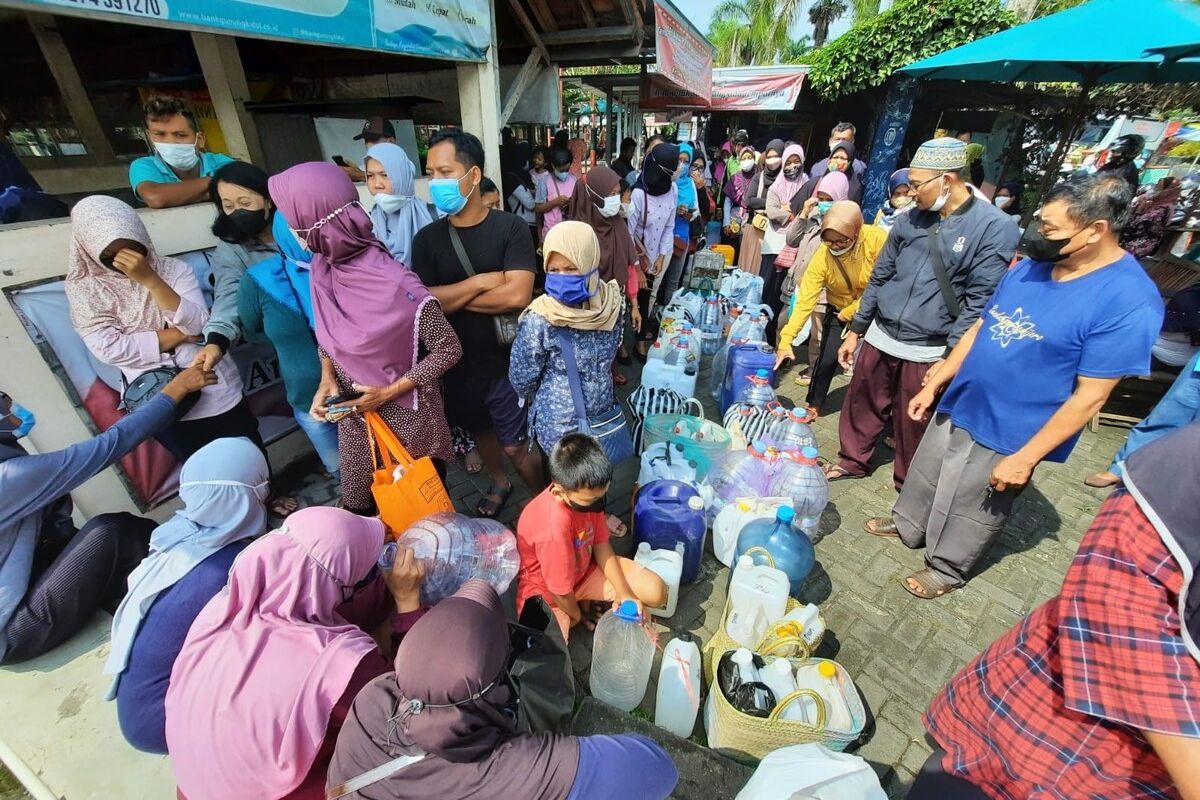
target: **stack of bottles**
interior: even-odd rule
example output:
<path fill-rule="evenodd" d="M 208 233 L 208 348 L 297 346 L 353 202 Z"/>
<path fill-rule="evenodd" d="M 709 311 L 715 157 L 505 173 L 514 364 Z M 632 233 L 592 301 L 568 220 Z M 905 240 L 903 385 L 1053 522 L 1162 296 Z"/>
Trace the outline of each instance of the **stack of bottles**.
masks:
<path fill-rule="evenodd" d="M 515 535 L 499 521 L 482 518 L 470 518 L 454 512 L 439 512 L 421 519 L 404 531 L 399 541 L 411 549 L 424 568 L 424 577 L 421 588 L 421 605 L 431 606 L 454 593 L 468 580 L 476 578 L 485 580 L 501 594 L 507 590 L 519 570 L 519 557 Z M 390 570 L 395 560 L 397 545 L 391 541 L 384 548 L 378 562 L 381 568 Z"/>
<path fill-rule="evenodd" d="M 684 414 L 651 414 L 644 420 L 642 437 L 644 449 L 648 450 L 657 443 L 667 442 L 677 446 L 682 456 L 694 465 L 695 478 L 699 480 L 705 476 L 715 460 L 729 450 L 731 441 L 729 433 L 720 425 L 702 418 Z M 663 454 L 673 456 L 674 452 L 668 451 Z"/>
<path fill-rule="evenodd" d="M 708 518 L 711 525 L 726 507 L 741 501 L 752 501 L 762 498 L 785 498 L 798 519 L 798 526 L 810 541 L 816 541 L 820 517 L 829 499 L 828 481 L 816 460 L 816 449 L 811 447 L 804 448 L 798 453 L 783 453 L 760 440 L 745 449 L 731 451 L 715 461 L 705 476 L 702 485 L 709 494 Z"/>

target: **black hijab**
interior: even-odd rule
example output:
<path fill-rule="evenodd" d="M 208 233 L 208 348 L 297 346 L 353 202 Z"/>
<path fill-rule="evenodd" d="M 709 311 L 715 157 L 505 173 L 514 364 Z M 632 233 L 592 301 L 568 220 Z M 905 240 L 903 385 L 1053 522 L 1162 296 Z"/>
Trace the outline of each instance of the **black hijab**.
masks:
<path fill-rule="evenodd" d="M 769 142 L 763 152 L 764 161 L 761 173 L 762 180 L 761 189 L 762 197 L 770 189 L 776 179 L 782 172 L 783 165 L 782 156 L 786 146 L 782 139 L 775 138 Z M 773 170 L 766 166 L 765 159 L 772 150 L 781 158 L 780 166 Z M 759 188 L 757 184 L 751 187 L 755 196 L 759 196 Z"/>
<path fill-rule="evenodd" d="M 853 166 L 856 155 L 856 148 L 852 142 L 840 141 L 831 149 L 830 157 L 839 150 L 843 151 L 847 156 L 848 162 L 847 168 L 843 173 L 847 179 L 848 185 L 847 199 L 861 205 L 863 192 L 863 187 L 860 179 L 854 171 Z M 832 169 L 821 175 L 810 178 L 792 198 L 791 205 L 793 213 L 799 214 L 805 202 L 813 196 L 820 181 Z"/>
<path fill-rule="evenodd" d="M 224 181 L 258 193 L 269 203 L 271 202 L 268 186 L 268 174 L 257 166 L 244 162 L 234 161 L 226 164 L 213 173 L 208 190 L 210 199 L 217 211 L 217 216 L 212 226 L 212 233 L 220 239 L 231 244 L 254 244 L 233 223 L 224 211 L 218 188 L 219 183 Z M 274 210 L 273 206 L 268 216 L 267 229 L 269 229 Z"/>
<path fill-rule="evenodd" d="M 674 174 L 679 166 L 679 146 L 672 144 L 662 143 L 655 146 L 644 158 L 641 173 L 634 187 L 643 189 L 649 196 L 660 196 L 669 192 L 674 181 Z"/>

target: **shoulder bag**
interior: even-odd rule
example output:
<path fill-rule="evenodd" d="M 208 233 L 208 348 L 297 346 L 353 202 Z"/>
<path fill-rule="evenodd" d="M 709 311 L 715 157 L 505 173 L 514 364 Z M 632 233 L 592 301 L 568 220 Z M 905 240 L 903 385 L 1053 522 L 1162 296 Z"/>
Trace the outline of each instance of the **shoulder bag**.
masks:
<path fill-rule="evenodd" d="M 510 346 L 516 338 L 518 328 L 519 314 L 512 312 L 492 316 L 496 341 L 499 346 Z M 468 276 L 473 277 L 477 274 L 464 247 L 460 237 L 454 225 L 447 221 L 450 240 L 461 265 Z"/>
<path fill-rule="evenodd" d="M 615 465 L 634 455 L 633 439 L 619 404 L 614 402 L 609 409 L 593 417 L 588 415 L 573 345 L 564 328 L 556 327 L 554 331 L 559 343 L 578 421 L 578 431 L 590 435 L 598 441 L 611 462 Z"/>
<path fill-rule="evenodd" d="M 940 245 L 940 222 L 929 229 L 928 240 L 928 250 L 933 270 L 941 293 L 948 312 L 953 320 L 957 320 L 962 311 L 962 304 L 954 292 L 944 265 Z"/>
<path fill-rule="evenodd" d="M 123 387 L 121 406 L 127 413 L 132 413 L 148 403 L 161 392 L 164 387 L 183 370 L 174 363 L 152 368 L 142 372 L 130 382 L 122 378 Z M 194 407 L 200 398 L 200 391 L 187 394 L 177 405 L 175 419 L 180 419 Z M 170 358 L 174 359 L 173 352 Z"/>

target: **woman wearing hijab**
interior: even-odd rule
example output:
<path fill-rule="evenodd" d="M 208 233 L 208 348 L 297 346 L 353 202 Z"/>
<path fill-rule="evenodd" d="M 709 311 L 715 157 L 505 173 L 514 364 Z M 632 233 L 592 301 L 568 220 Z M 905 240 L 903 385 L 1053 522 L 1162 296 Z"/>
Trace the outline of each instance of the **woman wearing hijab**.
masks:
<path fill-rule="evenodd" d="M 563 435 L 578 428 L 578 419 L 562 354 L 563 338 L 573 347 L 583 394 L 589 416 L 603 413 L 613 408 L 614 396 L 610 369 L 623 328 L 623 294 L 616 280 L 603 281 L 600 272 L 600 246 L 596 235 L 586 223 L 569 220 L 554 227 L 543 243 L 546 275 L 546 294 L 535 299 L 522 314 L 510 361 L 509 379 L 516 392 L 530 406 L 530 430 L 544 453 L 548 453 Z"/>
<path fill-rule="evenodd" d="M 767 342 L 774 344 L 778 317 L 783 307 L 782 288 L 787 269 L 779 267 L 775 263 L 778 255 L 785 247 L 785 231 L 794 217 L 791 207 L 791 200 L 805 184 L 807 178 L 803 170 L 804 158 L 803 148 L 797 144 L 790 144 L 783 150 L 783 163 L 780 177 L 776 179 L 767 194 L 765 212 L 770 224 L 764 235 L 758 272 L 764 283 L 763 302 L 770 306 L 774 314 L 766 329 Z"/>
<path fill-rule="evenodd" d="M 1157 186 L 1157 191 L 1152 194 L 1148 193 L 1133 209 L 1131 218 L 1121 235 L 1120 243 L 1123 248 L 1139 259 L 1154 255 L 1162 246 L 1167 235 L 1166 228 L 1170 222 L 1181 197 L 1182 189 L 1178 178 L 1168 177 L 1162 179 Z"/>
<path fill-rule="evenodd" d="M 794 357 L 791 343 L 822 301 L 829 306 L 819 323 L 814 319 L 813 325 L 822 324 L 819 349 L 814 358 L 810 354 L 811 380 L 806 400 L 809 416 L 816 417 L 822 413 L 832 379 L 838 370 L 837 353 L 843 330 L 855 313 L 872 272 L 875 262 L 887 239 L 887 232 L 876 226 L 864 225 L 860 207 L 851 201 L 839 200 L 833 202 L 818 224 L 820 244 L 808 264 L 798 288 L 793 314 L 781 332 L 777 351 L 776 370 Z"/>
<path fill-rule="evenodd" d="M 691 252 L 695 252 L 701 235 L 713 243 L 719 242 L 720 220 L 719 208 L 714 197 L 715 183 L 708 163 L 702 153 L 698 153 L 691 163 L 691 176 L 697 193 L 699 217 L 693 220 L 691 226 Z M 714 228 L 713 235 L 709 235 L 709 227 Z"/>
<path fill-rule="evenodd" d="M 749 188 L 759 175 L 758 159 L 752 147 L 744 146 L 733 163 L 737 166 L 730 172 L 724 186 L 723 240 L 740 250 L 746 227 L 750 224 L 750 214 L 746 204 Z"/>
<path fill-rule="evenodd" d="M 438 303 L 411 270 L 396 261 L 373 233 L 371 221 L 358 202 L 357 191 L 341 169 L 320 161 L 295 166 L 270 179 L 271 196 L 303 246 L 312 252 L 311 289 L 323 373 L 310 410 L 315 418 L 326 421 L 331 397 L 346 397 L 334 406 L 338 429 L 343 506 L 357 513 L 372 514 L 375 506 L 371 493 L 372 463 L 362 412 L 377 411 L 413 457 L 432 456 L 443 470 L 445 460 L 453 456 L 451 435 L 443 410 L 440 377 L 461 358 L 461 345 Z"/>
<path fill-rule="evenodd" d="M 519 798 L 523 800 L 607 800 L 611 798 L 666 799 L 678 782 L 678 773 L 666 752 L 650 739 L 635 735 L 574 737 L 543 733 L 519 733 L 512 720 L 510 707 L 517 700 L 506 672 L 511 650 L 509 632 L 498 596 L 487 583 L 473 579 L 415 623 L 396 653 L 395 671 L 371 681 L 356 699 L 339 736 L 329 771 L 329 796 L 373 800 L 474 800 L 478 798 Z"/>
<path fill-rule="evenodd" d="M 744 204 L 749 217 L 748 223 L 742 227 L 741 248 L 739 252 L 738 268 L 754 275 L 760 274 L 763 260 L 763 243 L 771 224 L 765 214 L 768 194 L 777 178 L 782 174 L 784 143 L 779 139 L 772 139 L 763 152 L 761 168 L 745 189 Z M 782 247 L 773 244 L 775 254 Z"/>
<path fill-rule="evenodd" d="M 873 224 L 889 232 L 898 215 L 910 208 L 913 198 L 911 192 L 911 186 L 908 168 L 894 171 L 888 180 L 889 199 L 887 203 L 879 209 Z M 1004 208 L 998 202 L 998 207 Z"/>
<path fill-rule="evenodd" d="M 120 368 L 124 382 L 131 382 L 148 370 L 186 367 L 199 360 L 201 336 L 209 314 L 201 288 L 191 268 L 181 260 L 158 255 L 143 222 L 132 208 L 116 198 L 97 195 L 82 199 L 72 210 L 72 231 L 66 287 L 72 323 L 91 353 L 101 362 Z M 243 396 L 241 378 L 232 360 L 219 360 L 214 367 L 218 382 L 203 389 L 196 404 L 174 424 L 154 437 L 181 463 L 209 442 L 222 437 L 246 436 L 265 452 L 256 420 Z"/>
<path fill-rule="evenodd" d="M 656 301 L 664 304 L 668 303 L 679 288 L 692 243 L 692 223 L 700 218 L 699 190 L 691 172 L 691 165 L 694 149 L 689 143 L 680 143 L 678 147 L 679 153 L 676 169 L 673 174 L 677 197 L 677 205 L 673 226 L 673 238 L 672 253 L 661 284 L 656 283 Z"/>
<path fill-rule="evenodd" d="M 136 749 L 153 753 L 167 753 L 164 704 L 171 671 L 191 626 L 204 606 L 225 586 L 234 558 L 255 538 L 267 532 L 268 467 L 262 455 L 247 438 L 228 438 L 211 442 L 187 460 L 181 471 L 179 495 L 184 507 L 150 535 L 150 553 L 128 577 L 129 589 L 113 617 L 110 653 L 103 672 L 114 677 L 107 699 L 115 699 L 122 735 Z"/>
<path fill-rule="evenodd" d="M 641 173 L 631 193 L 632 206 L 627 222 L 638 254 L 649 262 L 649 275 L 639 275 L 641 287 L 637 296 L 643 324 L 638 344 L 638 358 L 644 362 L 647 349 L 657 334 L 651 315 L 659 289 L 665 277 L 667 263 L 672 257 L 674 245 L 674 222 L 678 212 L 679 197 L 674 178 L 679 166 L 679 147 L 673 144 L 661 143 L 650 149 L 643 161 Z"/>
<path fill-rule="evenodd" d="M 272 222 L 273 233 L 279 249 L 273 257 L 258 261 L 246 271 L 238 290 L 238 314 L 243 334 L 248 340 L 269 342 L 276 352 L 287 398 L 297 422 L 312 444 L 322 463 L 327 479 L 337 479 L 340 470 L 337 425 L 316 419 L 310 413 L 312 399 L 316 393 L 322 374 L 315 336 L 311 294 L 310 265 L 312 254 L 302 248 L 291 234 L 286 217 L 277 211 Z"/>
<path fill-rule="evenodd" d="M 384 142 L 369 147 L 364 162 L 367 189 L 375 200 L 370 217 L 376 238 L 380 240 L 395 259 L 406 266 L 410 266 L 412 242 L 416 232 L 433 221 L 434 217 L 426 203 L 415 196 L 414 180 L 416 169 L 405 151 L 395 144 Z"/>
<path fill-rule="evenodd" d="M 847 178 L 847 199 L 856 203 L 861 203 L 863 188 L 860 180 L 853 170 L 856 150 L 852 142 L 838 141 L 833 146 L 830 155 L 825 163 L 826 168 L 821 175 L 809 179 L 793 199 L 796 206 L 801 206 L 811 198 L 821 180 L 830 173 L 838 172 Z"/>
<path fill-rule="evenodd" d="M 1024 191 L 1024 184 L 1020 182 L 1008 182 L 1000 186 L 993 199 L 994 205 L 1019 222 L 1023 212 L 1021 201 Z"/>
<path fill-rule="evenodd" d="M 568 219 L 589 224 L 598 239 L 600 256 L 599 277 L 602 282 L 616 281 L 624 297 L 631 265 L 638 263 L 626 219 L 621 214 L 621 180 L 617 173 L 607 167 L 599 166 L 590 170 L 584 178 L 577 182 L 567 214 Z M 625 385 L 628 379 L 618 371 L 614 360 L 611 370 L 614 384 Z M 624 324 L 620 339 L 623 340 Z M 629 361 L 627 353 L 624 360 Z"/>
<path fill-rule="evenodd" d="M 384 544 L 385 526 L 378 520 L 330 507 L 309 507 L 294 514 L 284 527 L 251 543 L 234 561 L 227 585 L 198 613 L 173 667 L 166 697 L 166 740 L 181 799 L 264 800 L 317 800 L 323 798 L 327 767 L 340 728 L 356 694 L 375 677 L 388 672 L 394 645 L 383 654 L 369 632 L 387 623 L 394 643 L 419 617 L 420 566 L 409 549 L 400 547 L 394 567 L 382 576 L 376 564 Z"/>

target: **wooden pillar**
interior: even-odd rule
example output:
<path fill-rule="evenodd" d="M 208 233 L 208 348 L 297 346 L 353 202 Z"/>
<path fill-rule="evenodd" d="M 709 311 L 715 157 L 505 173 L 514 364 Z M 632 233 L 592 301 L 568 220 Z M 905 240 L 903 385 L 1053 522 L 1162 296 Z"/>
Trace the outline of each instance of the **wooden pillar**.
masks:
<path fill-rule="evenodd" d="M 192 32 L 192 39 L 215 112 L 225 138 L 228 154 L 238 159 L 264 166 L 265 160 L 254 119 L 244 106 L 250 96 L 235 37 L 226 35 Z"/>
<path fill-rule="evenodd" d="M 115 160 L 113 150 L 83 85 L 68 48 L 56 26 L 56 18 L 49 14 L 27 13 L 26 17 L 31 30 L 39 46 L 88 153 L 100 162 L 111 162 Z"/>
<path fill-rule="evenodd" d="M 501 172 L 500 157 L 502 102 L 499 84 L 499 69 L 494 14 L 492 20 L 491 42 L 485 62 L 461 62 L 456 65 L 462 128 L 479 138 L 483 145 L 485 156 L 485 166 L 484 173 L 501 186 Z"/>

